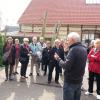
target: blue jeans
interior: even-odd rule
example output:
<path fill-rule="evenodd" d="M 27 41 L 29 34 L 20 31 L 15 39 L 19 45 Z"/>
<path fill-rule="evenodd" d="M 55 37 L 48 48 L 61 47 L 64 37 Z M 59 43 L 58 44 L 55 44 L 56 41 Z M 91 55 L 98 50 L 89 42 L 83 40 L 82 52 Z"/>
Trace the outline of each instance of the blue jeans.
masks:
<path fill-rule="evenodd" d="M 83 84 L 73 84 L 65 82 L 64 81 L 63 92 L 63 100 L 80 100 L 81 92 L 81 85 Z"/>

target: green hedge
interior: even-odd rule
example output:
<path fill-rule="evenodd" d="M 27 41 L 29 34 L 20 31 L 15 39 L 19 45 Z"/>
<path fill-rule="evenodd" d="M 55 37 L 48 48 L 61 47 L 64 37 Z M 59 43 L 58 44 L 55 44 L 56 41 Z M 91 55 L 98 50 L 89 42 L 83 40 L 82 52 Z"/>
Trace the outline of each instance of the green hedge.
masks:
<path fill-rule="evenodd" d="M 0 36 L 0 66 L 2 66 L 2 61 L 3 49 L 4 41 L 4 37 L 2 36 Z"/>

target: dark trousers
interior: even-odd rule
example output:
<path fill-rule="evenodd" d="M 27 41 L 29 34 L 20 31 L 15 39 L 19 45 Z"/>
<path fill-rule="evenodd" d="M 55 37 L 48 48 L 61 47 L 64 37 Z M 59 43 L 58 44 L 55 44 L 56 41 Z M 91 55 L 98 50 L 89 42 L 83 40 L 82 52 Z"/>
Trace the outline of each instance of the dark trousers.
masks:
<path fill-rule="evenodd" d="M 59 79 L 59 67 L 58 63 L 49 63 L 49 72 L 48 77 L 48 81 L 51 82 L 52 77 L 52 73 L 55 66 L 55 72 L 56 70 L 55 77 L 55 78 L 56 83 Z"/>
<path fill-rule="evenodd" d="M 21 63 L 21 76 L 26 76 L 26 72 L 28 64 L 28 62 L 24 62 L 26 63 Z"/>
<path fill-rule="evenodd" d="M 44 71 L 44 64 L 41 64 L 41 70 Z"/>
<path fill-rule="evenodd" d="M 49 63 L 46 63 L 42 66 L 44 66 L 43 68 L 45 75 L 47 72 L 47 66 L 49 66 Z"/>
<path fill-rule="evenodd" d="M 95 73 L 93 72 L 89 72 L 89 83 L 88 81 L 89 86 L 88 90 L 91 94 L 93 91 L 94 78 L 96 77 L 96 81 L 97 89 L 97 94 L 100 95 L 100 74 Z"/>
<path fill-rule="evenodd" d="M 13 65 L 11 64 L 7 64 L 9 65 L 5 65 L 5 71 L 7 80 L 9 77 L 10 79 L 13 71 Z M 10 70 L 9 72 L 9 68 L 10 66 Z"/>
<path fill-rule="evenodd" d="M 62 73 L 62 68 L 63 67 L 59 66 L 59 73 L 63 74 Z"/>
<path fill-rule="evenodd" d="M 63 100 L 80 100 L 81 92 L 81 84 L 73 84 L 65 82 L 64 81 L 63 92 Z"/>

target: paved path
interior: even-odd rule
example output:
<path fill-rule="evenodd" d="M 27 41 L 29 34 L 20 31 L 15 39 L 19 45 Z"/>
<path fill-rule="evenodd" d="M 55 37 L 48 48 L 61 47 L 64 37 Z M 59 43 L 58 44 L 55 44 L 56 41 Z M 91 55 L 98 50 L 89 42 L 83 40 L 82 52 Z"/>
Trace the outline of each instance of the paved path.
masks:
<path fill-rule="evenodd" d="M 4 81 L 5 79 L 4 69 L 1 69 L 0 72 L 0 100 L 62 100 L 63 95 L 62 92 L 62 86 L 63 84 L 62 77 L 60 77 L 60 84 L 58 85 L 54 83 L 54 79 L 52 80 L 52 84 L 50 85 L 47 84 L 47 76 L 44 77 L 42 72 L 41 75 L 42 76 L 37 77 L 35 73 L 33 77 L 29 77 L 28 79 L 24 80 L 20 80 L 20 75 L 18 75 L 15 77 L 15 81 L 6 82 Z M 81 100 L 96 100 L 96 96 L 95 98 L 96 93 L 95 92 L 93 96 L 86 96 L 84 95 L 84 91 L 82 91 L 82 93 Z M 87 89 L 87 73 L 86 73 L 84 77 L 83 87 L 86 89 Z M 29 69 L 28 67 L 27 75 L 29 75 Z M 87 68 L 86 71 L 87 72 Z"/>

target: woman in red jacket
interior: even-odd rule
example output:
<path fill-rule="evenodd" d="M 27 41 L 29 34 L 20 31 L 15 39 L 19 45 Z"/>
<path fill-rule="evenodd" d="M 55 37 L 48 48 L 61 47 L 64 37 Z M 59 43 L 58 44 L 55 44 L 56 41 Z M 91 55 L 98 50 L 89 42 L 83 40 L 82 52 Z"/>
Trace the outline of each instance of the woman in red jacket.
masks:
<path fill-rule="evenodd" d="M 98 40 L 95 40 L 95 45 L 94 43 L 95 47 L 95 48 L 92 49 L 88 55 L 89 63 L 89 86 L 88 91 L 84 94 L 89 95 L 93 93 L 93 89 L 94 77 L 96 77 L 97 85 L 96 83 L 97 87 L 97 99 L 100 100 L 100 39 L 96 39 Z"/>

